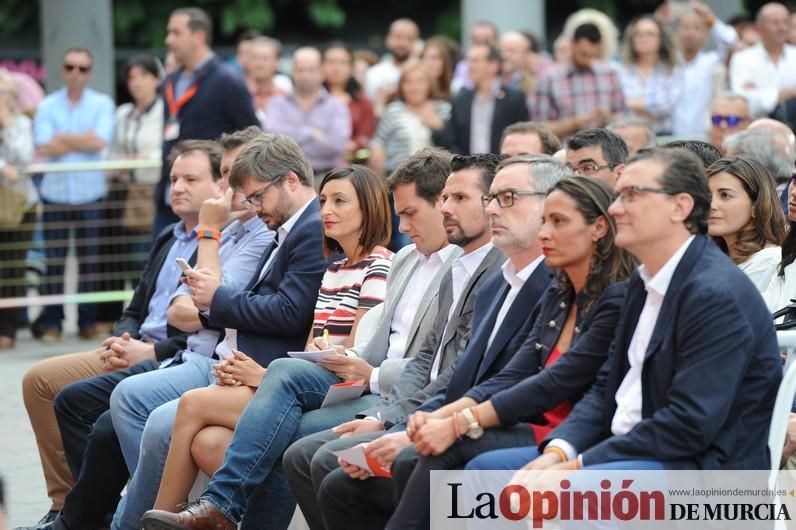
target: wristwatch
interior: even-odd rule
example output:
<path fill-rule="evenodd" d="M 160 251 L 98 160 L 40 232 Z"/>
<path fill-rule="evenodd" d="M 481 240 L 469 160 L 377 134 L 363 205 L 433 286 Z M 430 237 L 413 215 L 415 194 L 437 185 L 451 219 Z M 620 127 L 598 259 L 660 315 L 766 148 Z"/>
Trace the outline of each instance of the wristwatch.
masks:
<path fill-rule="evenodd" d="M 469 438 L 475 440 L 480 439 L 484 433 L 484 429 L 480 425 L 476 419 L 475 416 L 470 408 L 466 408 L 461 412 L 468 424 L 468 430 L 464 434 Z"/>

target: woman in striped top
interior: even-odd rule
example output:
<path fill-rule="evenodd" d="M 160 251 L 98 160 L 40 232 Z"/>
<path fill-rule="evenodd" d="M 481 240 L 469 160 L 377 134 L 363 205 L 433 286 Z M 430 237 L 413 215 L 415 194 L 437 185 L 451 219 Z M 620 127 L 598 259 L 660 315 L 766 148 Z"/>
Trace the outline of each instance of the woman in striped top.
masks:
<path fill-rule="evenodd" d="M 330 265 L 323 277 L 315 309 L 314 322 L 308 334 L 307 349 L 314 349 L 313 339 L 328 331 L 330 344 L 351 346 L 358 322 L 369 309 L 383 302 L 386 291 L 386 282 L 393 255 L 385 246 L 390 238 L 391 227 L 388 197 L 383 182 L 364 166 L 355 165 L 330 171 L 320 185 L 320 200 L 324 234 L 324 253 L 326 257 L 344 255 Z M 220 465 L 238 419 L 267 372 L 248 356 L 236 352 L 236 357 L 215 366 L 218 385 L 189 391 L 181 398 L 173 429 L 169 452 L 154 509 L 176 510 L 178 504 L 185 502 L 199 468 L 210 476 Z M 196 450 L 192 455 L 192 447 L 214 447 L 213 454 Z M 194 441 L 201 436 L 201 442 Z"/>

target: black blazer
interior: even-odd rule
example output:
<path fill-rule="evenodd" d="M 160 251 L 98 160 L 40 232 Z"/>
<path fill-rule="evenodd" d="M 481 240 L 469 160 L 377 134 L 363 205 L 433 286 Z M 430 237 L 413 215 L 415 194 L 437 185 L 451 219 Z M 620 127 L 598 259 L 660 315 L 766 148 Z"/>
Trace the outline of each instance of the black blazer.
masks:
<path fill-rule="evenodd" d="M 303 350 L 313 321 L 314 309 L 323 276 L 330 262 L 324 258 L 322 248 L 322 231 L 318 199 L 314 198 L 283 241 L 279 245 L 279 250 L 263 279 L 259 280 L 261 270 L 276 246 L 275 241 L 265 253 L 246 288 L 242 290 L 223 286 L 216 291 L 212 300 L 207 325 L 214 328 L 236 328 L 238 349 L 254 358 L 261 366 L 267 366 L 273 359 L 286 356 L 286 351 Z"/>
<path fill-rule="evenodd" d="M 456 154 L 470 154 L 470 137 L 472 106 L 475 93 L 473 89 L 462 88 L 453 98 L 450 118 L 442 129 L 433 133 L 433 139 L 436 144 Z M 490 134 L 490 153 L 500 153 L 500 139 L 505 128 L 513 123 L 530 120 L 525 94 L 520 91 L 503 85 L 496 95 Z"/>
<path fill-rule="evenodd" d="M 609 285 L 593 304 L 588 314 L 584 317 L 584 296 L 575 297 L 572 290 L 562 290 L 557 284 L 551 285 L 540 302 L 539 315 L 531 333 L 511 360 L 498 374 L 467 392 L 466 396 L 480 402 L 491 399 L 502 425 L 508 426 L 524 421 L 545 425 L 543 413 L 565 402 L 577 402 L 591 386 L 608 353 L 619 319 L 626 292 L 626 281 Z M 544 367 L 559 337 L 573 302 L 577 304 L 575 332 L 569 348 L 553 365 L 546 369 Z"/>
<path fill-rule="evenodd" d="M 451 376 L 447 389 L 443 389 L 416 410 L 432 411 L 460 398 L 473 386 L 488 379 L 503 368 L 526 338 L 538 314 L 537 304 L 552 280 L 552 271 L 542 262 L 523 285 L 509 309 L 488 349 L 487 342 L 494 328 L 497 316 L 510 288 L 501 271 L 497 273 L 484 283 L 477 296 L 473 317 L 473 329 L 471 337 L 464 351 L 454 363 Z"/>
<path fill-rule="evenodd" d="M 713 242 L 703 236 L 696 236 L 675 270 L 647 349 L 642 372 L 642 420 L 626 435 L 612 436 L 611 425 L 616 408 L 615 395 L 629 369 L 627 351 L 646 298 L 646 289 L 637 271 L 630 280 L 626 301 L 611 351 L 592 388 L 548 439 L 561 438 L 572 444 L 582 455 L 584 465 L 631 459 L 659 460 L 672 469 L 770 469 L 767 440 L 774 402 L 782 376 L 782 367 L 771 315 L 755 286 Z"/>
<path fill-rule="evenodd" d="M 127 331 L 132 338 L 140 339 L 140 327 L 148 315 L 149 303 L 154 292 L 159 274 L 166 258 L 172 246 L 175 242 L 173 231 L 175 225 L 171 224 L 164 229 L 156 239 L 152 246 L 146 263 L 130 303 L 125 309 L 120 319 L 115 326 L 113 332 L 113 336 L 120 336 Z M 154 344 L 156 356 L 159 361 L 165 360 L 186 347 L 188 335 L 174 327 L 169 325 L 167 329 L 167 339 Z M 196 257 L 196 251 L 189 260 L 190 265 L 195 265 Z"/>

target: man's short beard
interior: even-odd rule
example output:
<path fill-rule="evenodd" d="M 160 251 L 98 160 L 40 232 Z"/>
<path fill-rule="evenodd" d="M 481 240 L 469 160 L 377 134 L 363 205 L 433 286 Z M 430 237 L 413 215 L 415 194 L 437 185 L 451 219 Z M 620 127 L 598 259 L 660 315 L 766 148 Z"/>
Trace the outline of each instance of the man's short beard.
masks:
<path fill-rule="evenodd" d="M 458 247 L 463 248 L 467 246 L 474 241 L 478 240 L 485 234 L 485 230 L 482 230 L 479 234 L 467 235 L 460 229 L 457 234 L 448 234 L 448 242 Z"/>

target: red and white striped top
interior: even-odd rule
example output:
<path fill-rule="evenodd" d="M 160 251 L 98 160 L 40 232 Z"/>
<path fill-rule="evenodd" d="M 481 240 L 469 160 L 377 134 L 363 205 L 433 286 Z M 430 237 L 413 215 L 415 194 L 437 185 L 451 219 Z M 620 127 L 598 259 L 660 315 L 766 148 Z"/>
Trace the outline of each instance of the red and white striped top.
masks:
<path fill-rule="evenodd" d="M 348 265 L 346 259 L 335 262 L 328 268 L 323 277 L 315 308 L 312 332 L 313 337 L 322 336 L 325 328 L 329 333 L 329 340 L 333 344 L 343 345 L 351 333 L 358 309 L 369 309 L 383 302 L 386 292 L 386 284 L 393 256 L 392 252 L 382 247 L 376 247 L 368 257 L 355 264 Z"/>

